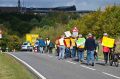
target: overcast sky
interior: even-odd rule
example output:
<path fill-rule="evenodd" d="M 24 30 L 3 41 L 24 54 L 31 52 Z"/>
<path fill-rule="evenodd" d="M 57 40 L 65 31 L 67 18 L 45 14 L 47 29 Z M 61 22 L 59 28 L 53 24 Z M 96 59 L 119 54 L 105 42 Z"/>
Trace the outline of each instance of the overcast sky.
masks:
<path fill-rule="evenodd" d="M 112 5 L 117 4 L 115 5 L 120 5 L 120 0 L 21 0 L 21 2 L 22 6 L 29 7 L 38 7 L 42 8 L 46 7 L 44 8 L 49 7 L 55 7 L 64 6 L 68 6 L 75 5 L 78 11 L 79 10 L 95 10 L 99 8 L 103 8 L 108 5 Z M 18 0 L 0 0 L 0 6 L 17 6 L 17 4 Z"/>

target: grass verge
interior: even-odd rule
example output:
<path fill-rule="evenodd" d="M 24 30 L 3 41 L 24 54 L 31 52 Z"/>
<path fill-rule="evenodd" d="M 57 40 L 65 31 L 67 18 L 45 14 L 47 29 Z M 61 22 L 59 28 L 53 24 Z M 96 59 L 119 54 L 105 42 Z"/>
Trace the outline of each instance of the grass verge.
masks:
<path fill-rule="evenodd" d="M 0 79 L 37 79 L 37 77 L 30 72 L 22 65 L 16 60 L 10 56 L 4 53 L 1 54 L 0 52 Z"/>

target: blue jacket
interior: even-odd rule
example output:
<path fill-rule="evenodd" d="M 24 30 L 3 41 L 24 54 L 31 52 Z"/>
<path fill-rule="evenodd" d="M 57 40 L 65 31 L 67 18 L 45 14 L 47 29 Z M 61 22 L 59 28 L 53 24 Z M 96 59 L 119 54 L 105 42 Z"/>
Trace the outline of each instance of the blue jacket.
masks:
<path fill-rule="evenodd" d="M 45 41 L 43 39 L 39 39 L 39 46 L 42 47 L 46 46 Z"/>
<path fill-rule="evenodd" d="M 86 40 L 85 45 L 85 49 L 87 50 L 91 50 L 90 51 L 97 49 L 96 48 L 95 40 L 93 38 L 89 38 L 87 39 Z"/>

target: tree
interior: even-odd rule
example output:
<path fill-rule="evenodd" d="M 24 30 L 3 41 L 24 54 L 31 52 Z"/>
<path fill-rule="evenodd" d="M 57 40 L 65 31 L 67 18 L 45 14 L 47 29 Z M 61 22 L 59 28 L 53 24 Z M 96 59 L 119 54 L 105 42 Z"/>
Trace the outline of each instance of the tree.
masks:
<path fill-rule="evenodd" d="M 10 35 L 9 37 L 8 48 L 11 50 L 15 50 L 13 49 L 18 50 L 20 50 L 21 45 L 20 47 L 21 44 L 21 40 L 18 36 L 14 35 Z"/>
<path fill-rule="evenodd" d="M 33 18 L 32 20 L 31 18 L 30 24 L 32 27 L 35 26 L 39 26 L 40 25 L 39 21 L 35 18 Z"/>

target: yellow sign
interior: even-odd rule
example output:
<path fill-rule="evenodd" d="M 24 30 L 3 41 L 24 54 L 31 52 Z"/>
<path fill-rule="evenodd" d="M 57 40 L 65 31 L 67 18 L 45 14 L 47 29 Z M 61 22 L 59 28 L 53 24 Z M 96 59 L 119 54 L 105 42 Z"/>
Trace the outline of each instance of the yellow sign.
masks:
<path fill-rule="evenodd" d="M 102 41 L 102 45 L 108 47 L 112 48 L 114 45 L 115 39 L 110 38 L 106 37 L 103 37 Z"/>
<path fill-rule="evenodd" d="M 26 41 L 30 42 L 33 47 L 35 43 L 37 38 L 38 38 L 39 35 L 37 34 L 26 34 Z"/>

